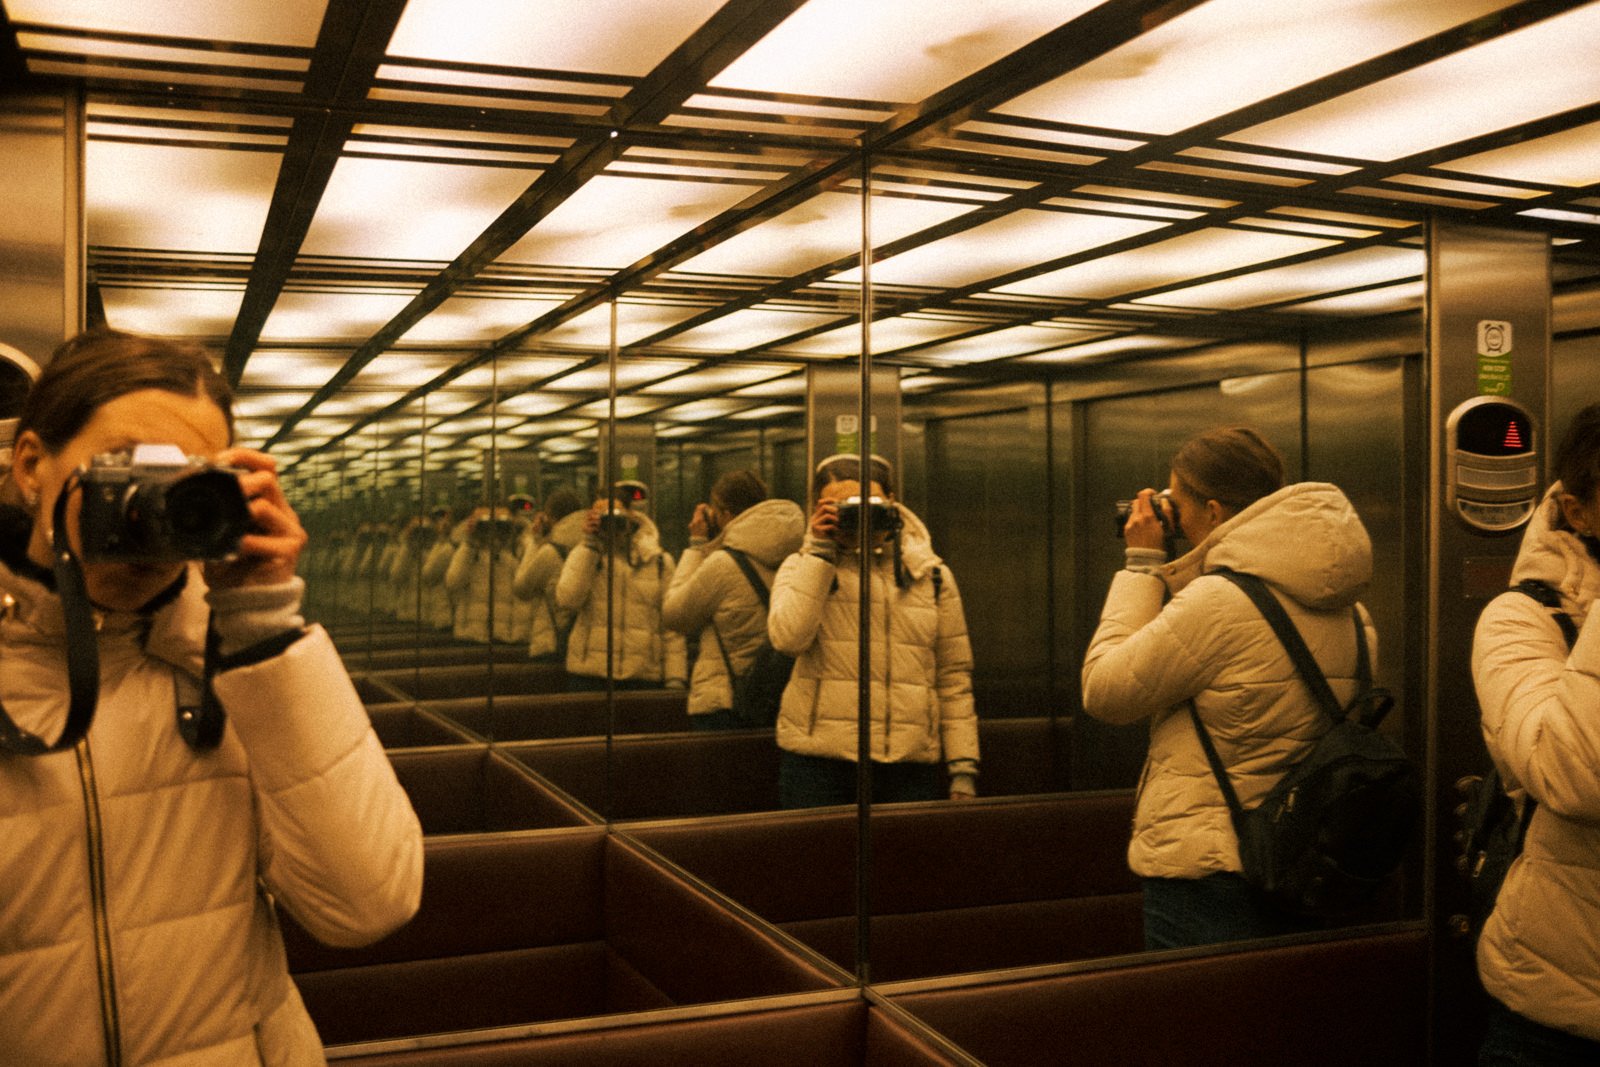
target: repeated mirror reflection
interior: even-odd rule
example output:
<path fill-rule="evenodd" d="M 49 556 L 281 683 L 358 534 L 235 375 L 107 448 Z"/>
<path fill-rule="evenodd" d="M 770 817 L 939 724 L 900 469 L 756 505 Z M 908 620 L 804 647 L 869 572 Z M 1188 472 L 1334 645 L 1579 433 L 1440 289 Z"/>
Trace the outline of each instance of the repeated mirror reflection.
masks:
<path fill-rule="evenodd" d="M 379 733 L 433 835 L 609 825 L 612 839 L 645 842 L 844 970 L 888 980 L 1117 954 L 1138 948 L 1137 889 L 1122 862 L 1146 730 L 1099 724 L 1079 713 L 1079 663 L 1122 555 L 1111 504 L 1166 481 L 1173 449 L 1198 429 L 1241 421 L 1261 428 L 1300 478 L 1340 484 L 1372 533 L 1377 572 L 1366 600 L 1380 632 L 1379 681 L 1402 697 L 1385 726 L 1423 753 L 1421 632 L 1407 606 L 1424 603 L 1423 233 L 1430 214 L 1548 232 L 1576 246 L 1557 281 L 1593 287 L 1595 128 L 1589 82 L 1525 78 L 1526 69 L 1587 71 L 1600 5 L 1360 4 L 1146 3 L 785 0 L 517 4 L 420 0 L 376 6 L 211 4 L 181 13 L 36 0 L 6 6 L 28 71 L 85 80 L 87 230 L 95 293 L 111 326 L 210 340 L 240 389 L 240 439 L 275 453 L 309 531 L 307 610 L 333 630 Z M 867 451 L 892 459 L 894 490 L 958 585 L 970 641 L 980 760 L 976 800 L 873 804 L 861 819 L 846 805 L 804 821 L 780 813 L 780 750 L 772 727 L 713 722 L 696 678 L 716 674 L 717 634 L 663 623 L 674 577 L 693 557 L 718 480 L 744 470 L 810 517 L 816 464 L 831 453 Z M 1002 852 L 1015 839 L 1030 898 L 991 899 L 982 871 L 961 870 L 964 842 Z M 697 847 L 753 823 L 768 829 L 760 849 L 719 868 Z M 1420 915 L 1420 857 L 1383 916 Z M 765 896 L 768 881 L 819 886 L 801 907 Z"/>

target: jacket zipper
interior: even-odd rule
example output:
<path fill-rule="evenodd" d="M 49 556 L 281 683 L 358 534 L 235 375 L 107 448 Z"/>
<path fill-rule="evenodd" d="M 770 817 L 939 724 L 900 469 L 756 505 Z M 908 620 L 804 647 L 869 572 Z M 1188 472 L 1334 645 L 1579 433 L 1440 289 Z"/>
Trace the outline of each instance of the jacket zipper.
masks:
<path fill-rule="evenodd" d="M 120 1031 L 116 999 L 103 850 L 103 828 L 101 823 L 95 775 L 87 737 L 76 744 L 76 753 L 85 804 L 90 883 L 103 1029 L 109 1067 L 117 1067 L 121 1064 Z"/>

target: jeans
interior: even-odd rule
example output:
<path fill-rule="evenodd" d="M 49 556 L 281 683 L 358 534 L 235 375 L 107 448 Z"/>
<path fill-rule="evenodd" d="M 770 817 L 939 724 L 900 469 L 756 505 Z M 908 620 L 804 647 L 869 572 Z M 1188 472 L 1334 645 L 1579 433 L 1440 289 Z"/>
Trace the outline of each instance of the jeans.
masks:
<path fill-rule="evenodd" d="M 1166 878 L 1146 878 L 1142 879 L 1145 944 L 1146 949 L 1167 949 L 1276 936 L 1322 928 L 1320 921 L 1291 916 L 1263 903 L 1241 875 L 1223 872 L 1196 879 Z"/>
<path fill-rule="evenodd" d="M 1497 1001 L 1493 1001 L 1489 1011 L 1487 1032 L 1477 1060 L 1479 1067 L 1592 1067 L 1600 1062 L 1600 1042 L 1588 1039 L 1542 1025 L 1513 1012 Z"/>
<path fill-rule="evenodd" d="M 781 807 L 792 809 L 856 803 L 857 764 L 853 761 L 805 755 L 784 751 L 781 755 L 779 784 Z M 942 795 L 939 765 L 916 763 L 874 763 L 871 769 L 872 802 L 881 803 L 939 799 Z"/>

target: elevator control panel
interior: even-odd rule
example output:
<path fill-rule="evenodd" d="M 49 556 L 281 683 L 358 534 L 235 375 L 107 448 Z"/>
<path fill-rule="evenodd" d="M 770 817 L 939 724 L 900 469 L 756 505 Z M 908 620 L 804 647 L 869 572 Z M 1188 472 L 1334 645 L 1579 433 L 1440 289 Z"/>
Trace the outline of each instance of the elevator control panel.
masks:
<path fill-rule="evenodd" d="M 1461 404 L 1449 416 L 1446 425 L 1447 449 L 1447 505 L 1469 528 L 1486 533 L 1504 533 L 1518 529 L 1529 520 L 1540 498 L 1539 465 L 1531 415 L 1522 406 L 1503 397 L 1478 396 Z"/>

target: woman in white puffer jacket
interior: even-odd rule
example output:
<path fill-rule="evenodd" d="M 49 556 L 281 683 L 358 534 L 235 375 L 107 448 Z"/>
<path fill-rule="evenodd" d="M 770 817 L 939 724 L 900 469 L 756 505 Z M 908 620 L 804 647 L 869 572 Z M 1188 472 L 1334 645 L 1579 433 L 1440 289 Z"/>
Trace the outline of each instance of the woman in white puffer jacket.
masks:
<path fill-rule="evenodd" d="M 1562 609 L 1580 629 L 1571 650 L 1550 610 L 1521 592 L 1504 592 L 1484 609 L 1473 637 L 1473 673 L 1487 746 L 1511 795 L 1537 801 L 1522 852 L 1508 872 L 1477 947 L 1477 965 L 1484 987 L 1495 1000 L 1480 1065 L 1600 1063 L 1600 627 L 1593 607 L 1600 594 L 1600 404 L 1588 406 L 1575 417 L 1554 457 L 1557 478 L 1529 524 L 1511 575 L 1513 585 L 1533 578 L 1558 591 Z"/>
<path fill-rule="evenodd" d="M 327 944 L 354 946 L 373 941 L 408 920 L 420 901 L 422 869 L 421 831 L 326 631 L 302 624 L 296 561 L 306 539 L 268 456 L 230 446 L 229 389 L 200 349 L 96 330 L 62 346 L 34 388 L 20 421 L 8 504 L 0 509 L 0 705 L 11 724 L 40 740 L 37 755 L 12 731 L 0 754 L 0 1062 L 9 1065 L 159 1064 L 302 1065 L 323 1063 L 321 1042 L 289 975 L 275 911 L 282 908 Z M 95 455 L 160 444 L 237 469 L 251 524 L 231 559 L 204 564 L 161 558 L 61 565 L 57 524 L 81 555 L 76 472 Z M 86 734 L 67 736 L 69 663 L 83 663 L 98 658 L 98 702 Z M 80 574 L 95 617 L 84 644 L 69 644 L 75 581 L 58 590 L 57 576 Z M 214 687 L 224 718 L 210 716 L 200 698 L 209 622 L 220 641 Z M 221 728 L 195 737 L 196 721 Z"/>
<path fill-rule="evenodd" d="M 1124 531 L 1127 563 L 1114 578 L 1081 673 L 1083 710 L 1096 718 L 1121 725 L 1150 720 L 1149 749 L 1138 792 L 1129 865 L 1142 880 L 1146 947 L 1169 948 L 1288 933 L 1312 925 L 1262 905 L 1244 878 L 1231 816 L 1188 711 L 1191 699 L 1213 740 L 1243 808 L 1253 808 L 1329 725 L 1266 619 L 1243 590 L 1213 571 L 1224 568 L 1261 577 L 1281 602 L 1342 704 L 1356 696 L 1358 653 L 1351 609 L 1370 581 L 1372 560 L 1369 535 L 1343 493 L 1326 482 L 1283 485 L 1283 462 L 1271 445 L 1249 428 L 1233 427 L 1206 432 L 1185 443 L 1173 457 L 1168 499 L 1147 488 L 1138 495 Z M 1172 509 L 1193 550 L 1169 564 L 1156 506 Z M 1363 608 L 1361 625 L 1375 670 L 1377 637 Z"/>
<path fill-rule="evenodd" d="M 613 687 L 636 689 L 685 687 L 686 648 L 683 636 L 662 626 L 662 606 L 674 573 L 674 560 L 661 548 L 657 529 L 649 517 L 619 500 L 610 505 L 602 497 L 585 514 L 585 539 L 568 554 L 556 584 L 556 604 L 559 610 L 577 613 L 569 636 L 566 663 L 569 689 L 576 691 L 605 689 L 608 676 Z M 608 658 L 608 627 L 611 633 Z"/>
<path fill-rule="evenodd" d="M 872 457 L 873 476 L 861 506 L 876 508 L 872 561 L 865 571 L 871 609 L 869 745 L 874 802 L 964 798 L 975 795 L 979 756 L 978 728 L 971 685 L 972 659 L 960 596 L 953 574 L 933 550 L 925 525 L 908 509 L 892 500 L 891 472 L 884 459 Z M 841 505 L 862 496 L 859 459 L 842 454 L 824 460 L 817 471 L 816 504 L 801 551 L 784 561 L 773 584 L 768 630 L 773 648 L 797 658 L 781 704 L 776 736 L 780 749 L 780 801 L 788 809 L 854 802 L 857 778 L 861 591 L 863 571 L 854 525 L 840 525 Z"/>
<path fill-rule="evenodd" d="M 753 724 L 738 721 L 733 715 L 733 688 L 728 666 L 736 673 L 747 669 L 766 640 L 768 608 L 732 554 L 741 552 L 769 591 L 777 567 L 801 546 L 805 525 L 804 513 L 792 500 L 769 499 L 767 485 L 751 470 L 727 472 L 712 486 L 709 503 L 698 504 L 689 524 L 690 543 L 677 567 L 664 607 L 664 624 L 678 631 L 699 636 L 699 650 L 692 672 L 687 706 L 692 729 L 730 729 Z"/>

